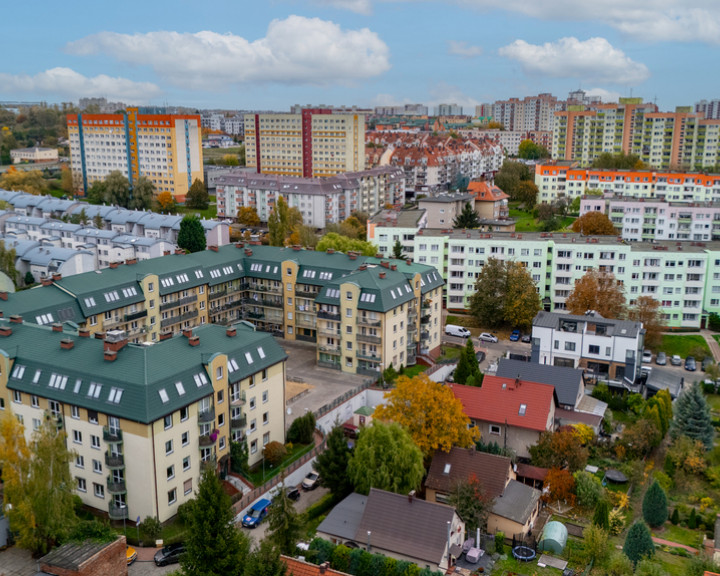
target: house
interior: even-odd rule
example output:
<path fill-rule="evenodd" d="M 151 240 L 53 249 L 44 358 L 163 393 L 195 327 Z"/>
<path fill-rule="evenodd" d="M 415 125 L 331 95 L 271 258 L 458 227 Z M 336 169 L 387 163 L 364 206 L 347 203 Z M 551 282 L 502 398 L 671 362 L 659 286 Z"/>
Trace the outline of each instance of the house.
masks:
<path fill-rule="evenodd" d="M 454 221 L 462 212 L 466 204 L 470 204 L 471 208 L 475 210 L 475 195 L 459 193 L 455 194 L 442 193 L 437 195 L 424 198 L 419 201 L 418 208 L 426 211 L 427 219 L 427 226 L 431 228 L 452 228 Z"/>
<path fill-rule="evenodd" d="M 448 497 L 454 486 L 459 482 L 474 476 L 478 479 L 484 490 L 487 497 L 494 501 L 487 523 L 489 532 L 501 531 L 508 535 L 515 534 L 526 534 L 533 529 L 540 509 L 540 491 L 517 481 L 515 471 L 510 458 L 463 448 L 454 447 L 448 452 L 437 451 L 434 456 L 425 483 L 427 500 L 433 502 L 447 502 Z"/>
<path fill-rule="evenodd" d="M 553 386 L 520 379 L 486 375 L 481 388 L 455 384 L 451 386 L 454 394 L 462 403 L 465 412 L 487 441 L 496 441 L 502 447 L 512 449 L 519 458 L 530 458 L 528 447 L 535 444 L 543 432 L 555 430 L 555 416 L 556 394 Z"/>
<path fill-rule="evenodd" d="M 492 183 L 485 181 L 473 181 L 468 185 L 467 192 L 475 196 L 475 209 L 481 219 L 504 219 L 509 217 L 509 206 L 508 204 L 509 196 L 498 187 Z"/>
<path fill-rule="evenodd" d="M 332 510 L 318 527 L 317 535 L 334 543 L 365 548 L 394 558 L 413 562 L 422 568 L 427 567 L 433 570 L 445 570 L 453 563 L 449 559 L 451 546 L 462 546 L 465 525 L 452 507 L 415 498 L 414 493 L 402 495 L 372 488 L 367 496 L 355 493 L 348 496 Z"/>
<path fill-rule="evenodd" d="M 111 543 L 98 543 L 89 540 L 79 544 L 73 543 L 67 543 L 53 550 L 38 560 L 39 571 L 38 576 L 44 575 L 67 576 L 92 576 L 103 574 L 118 576 L 127 576 L 128 572 L 126 552 L 127 545 L 125 536 L 120 536 Z"/>
<path fill-rule="evenodd" d="M 324 575 L 331 576 L 349 576 L 347 573 L 334 570 L 329 567 L 327 562 L 319 565 L 313 564 L 300 559 L 281 555 L 280 557 L 286 567 L 286 572 L 287 576 L 320 576 Z"/>
<path fill-rule="evenodd" d="M 592 373 L 597 377 L 611 379 L 632 384 L 640 374 L 640 368 L 645 332 L 641 322 L 602 318 L 596 311 L 589 311 L 583 315 L 564 314 L 541 311 L 534 317 L 532 330 L 533 340 L 531 356 L 533 362 L 557 366 L 580 368 Z"/>

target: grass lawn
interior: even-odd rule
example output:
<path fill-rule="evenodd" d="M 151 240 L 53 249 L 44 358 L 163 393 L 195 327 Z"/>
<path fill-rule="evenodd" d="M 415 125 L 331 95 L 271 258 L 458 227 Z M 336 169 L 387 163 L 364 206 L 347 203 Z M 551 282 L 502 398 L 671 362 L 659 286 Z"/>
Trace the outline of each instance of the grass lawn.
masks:
<path fill-rule="evenodd" d="M 407 378 L 412 378 L 416 376 L 421 373 L 426 371 L 428 367 L 423 365 L 417 364 L 417 365 L 404 368 L 404 373 L 403 375 L 409 377 Z"/>
<path fill-rule="evenodd" d="M 702 348 L 707 356 L 711 356 L 710 351 L 706 341 L 701 335 L 681 335 L 677 334 L 669 335 L 667 334 L 662 336 L 662 343 L 660 349 L 666 352 L 667 356 L 678 355 L 685 359 L 696 348 Z"/>
<path fill-rule="evenodd" d="M 459 347 L 457 348 L 449 346 L 443 346 L 442 349 L 443 353 L 437 360 L 438 363 L 443 362 L 451 363 L 458 360 L 464 348 L 465 347 Z"/>
<path fill-rule="evenodd" d="M 678 525 L 674 525 L 668 522 L 662 531 L 655 530 L 651 531 L 653 536 L 681 544 L 683 544 L 694 547 L 699 547 L 702 540 L 701 532 L 697 530 L 692 530 Z"/>
<path fill-rule="evenodd" d="M 712 412 L 720 413 L 720 396 L 715 394 L 706 394 L 705 397 L 708 404 Z"/>
<path fill-rule="evenodd" d="M 272 467 L 267 462 L 251 471 L 247 476 L 254 486 L 260 486 L 278 474 L 283 469 L 309 451 L 314 447 L 314 444 L 303 445 L 297 443 L 293 448 L 286 456 L 280 465 Z"/>
<path fill-rule="evenodd" d="M 207 209 L 201 210 L 190 208 L 183 205 L 177 205 L 174 211 L 181 215 L 190 214 L 199 214 L 201 219 L 215 219 L 217 215 L 217 211 L 216 196 L 211 195 L 209 198 L 209 205 Z"/>
<path fill-rule="evenodd" d="M 240 153 L 242 146 L 236 146 L 238 147 L 222 148 L 202 148 L 203 160 L 205 163 L 208 160 L 220 160 L 226 155 L 236 155 Z"/>
<path fill-rule="evenodd" d="M 509 217 L 516 220 L 515 231 L 518 232 L 536 232 L 541 231 L 541 224 L 537 222 L 531 213 L 526 212 L 516 209 L 509 209 Z"/>

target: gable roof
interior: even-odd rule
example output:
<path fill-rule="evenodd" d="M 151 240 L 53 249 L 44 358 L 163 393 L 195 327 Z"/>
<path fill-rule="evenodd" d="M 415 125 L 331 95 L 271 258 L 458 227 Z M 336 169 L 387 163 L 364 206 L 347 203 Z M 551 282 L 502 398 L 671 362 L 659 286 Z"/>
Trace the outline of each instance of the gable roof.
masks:
<path fill-rule="evenodd" d="M 503 495 L 495 500 L 492 511 L 496 515 L 509 519 L 518 523 L 523 524 L 528 520 L 541 495 L 540 491 L 515 480 L 510 480 Z"/>
<path fill-rule="evenodd" d="M 368 496 L 357 493 L 352 493 L 335 506 L 318 527 L 317 531 L 321 533 L 329 534 L 345 541 L 350 540 L 355 540 L 357 529 L 363 515 Z"/>
<path fill-rule="evenodd" d="M 312 564 L 303 560 L 282 555 L 280 557 L 286 566 L 287 570 L 287 576 L 319 576 L 324 574 L 330 576 L 348 576 L 347 573 L 334 570 L 328 567 Z"/>
<path fill-rule="evenodd" d="M 477 477 L 489 498 L 496 498 L 503 493 L 511 470 L 511 460 L 506 457 L 464 448 L 453 447 L 449 452 L 438 451 L 434 454 L 425 484 L 427 488 L 433 489 L 442 493 L 449 493 L 457 482 L 466 480 L 473 475 Z"/>
<path fill-rule="evenodd" d="M 486 375 L 481 388 L 456 384 L 451 387 L 456 397 L 461 400 L 465 413 L 472 419 L 545 432 L 555 397 L 553 386 L 533 382 Z"/>
<path fill-rule="evenodd" d="M 510 378 L 514 379 L 518 377 L 522 380 L 530 381 L 554 386 L 559 404 L 575 406 L 583 376 L 583 370 L 569 367 L 562 367 L 544 364 L 501 358 L 498 363 L 496 376 L 504 378 Z"/>

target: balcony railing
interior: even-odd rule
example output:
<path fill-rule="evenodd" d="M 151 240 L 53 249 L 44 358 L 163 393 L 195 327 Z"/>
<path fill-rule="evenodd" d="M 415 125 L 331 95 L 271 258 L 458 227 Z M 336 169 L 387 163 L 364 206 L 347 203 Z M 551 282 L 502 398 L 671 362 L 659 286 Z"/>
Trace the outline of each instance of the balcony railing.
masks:
<path fill-rule="evenodd" d="M 115 503 L 110 503 L 108 509 L 108 515 L 111 520 L 122 520 L 128 518 L 128 509 L 126 505 L 121 507 L 114 504 Z"/>
<path fill-rule="evenodd" d="M 381 358 L 379 355 L 369 352 L 362 351 L 358 351 L 356 354 L 357 358 L 365 360 L 369 360 L 375 362 L 381 362 Z"/>
<path fill-rule="evenodd" d="M 381 375 L 381 371 L 375 370 L 368 368 L 363 367 L 359 367 L 355 370 L 357 374 L 364 375 L 372 377 L 377 378 Z"/>
<path fill-rule="evenodd" d="M 215 412 L 214 407 L 209 409 L 198 413 L 198 423 L 205 423 L 213 421 L 215 418 Z"/>
<path fill-rule="evenodd" d="M 380 337 L 372 335 L 366 334 L 357 334 L 356 336 L 356 340 L 371 343 L 380 344 L 382 341 Z"/>
<path fill-rule="evenodd" d="M 339 346 L 320 346 L 319 349 L 322 352 L 324 352 L 335 355 L 339 355 L 341 352 L 341 350 Z"/>
<path fill-rule="evenodd" d="M 122 494 L 126 493 L 126 484 L 124 480 L 118 481 L 114 480 L 111 476 L 108 476 L 106 483 L 107 489 L 110 494 Z"/>
<path fill-rule="evenodd" d="M 125 315 L 125 320 L 126 322 L 136 320 L 147 316 L 147 310 L 143 310 L 141 311 Z"/>
<path fill-rule="evenodd" d="M 205 434 L 207 435 L 203 435 L 199 436 L 199 440 L 198 440 L 200 448 L 201 447 L 205 447 L 212 446 L 214 443 L 213 436 L 212 438 L 211 434 Z"/>
<path fill-rule="evenodd" d="M 245 429 L 247 426 L 247 418 L 244 414 L 239 417 L 231 419 L 231 430 L 236 430 Z"/>
<path fill-rule="evenodd" d="M 231 402 L 230 402 L 232 406 L 243 406 L 246 402 L 246 395 L 245 391 L 241 391 L 241 392 L 231 395 Z"/>
<path fill-rule="evenodd" d="M 339 313 L 335 313 L 324 311 L 320 310 L 322 311 L 318 311 L 317 316 L 318 318 L 339 321 L 341 320 L 341 316 Z"/>
<path fill-rule="evenodd" d="M 190 296 L 163 303 L 161 303 L 160 308 L 161 311 L 196 302 L 197 300 L 197 295 L 192 295 Z"/>
<path fill-rule="evenodd" d="M 106 450 L 105 455 L 105 462 L 107 467 L 111 469 L 116 469 L 124 467 L 124 456 L 121 454 L 112 454 Z"/>
<path fill-rule="evenodd" d="M 328 368 L 337 370 L 341 370 L 341 364 L 338 362 L 331 362 L 320 360 L 316 363 L 320 367 Z"/>
<path fill-rule="evenodd" d="M 358 316 L 357 320 L 357 324 L 362 325 L 377 327 L 381 326 L 381 322 L 379 319 L 362 316 Z"/>
<path fill-rule="evenodd" d="M 115 428 L 111 428 L 107 426 L 103 426 L 103 437 L 104 441 L 111 443 L 118 443 L 122 442 L 122 430 Z"/>
<path fill-rule="evenodd" d="M 300 334 L 296 334 L 296 340 L 304 341 L 309 342 L 313 342 L 313 343 L 317 341 L 317 339 L 315 336 L 309 335 Z"/>
<path fill-rule="evenodd" d="M 307 298 L 311 298 L 313 299 L 320 293 L 317 291 L 299 286 L 296 286 L 295 291 L 296 296 Z"/>
<path fill-rule="evenodd" d="M 227 295 L 227 291 L 228 290 L 224 289 L 223 290 L 219 290 L 208 294 L 208 299 L 210 300 L 214 300 L 222 297 L 226 295 Z"/>
<path fill-rule="evenodd" d="M 171 325 L 195 318 L 199 315 L 197 310 L 195 310 L 176 316 L 172 316 L 169 318 L 161 320 L 161 328 L 165 328 Z"/>

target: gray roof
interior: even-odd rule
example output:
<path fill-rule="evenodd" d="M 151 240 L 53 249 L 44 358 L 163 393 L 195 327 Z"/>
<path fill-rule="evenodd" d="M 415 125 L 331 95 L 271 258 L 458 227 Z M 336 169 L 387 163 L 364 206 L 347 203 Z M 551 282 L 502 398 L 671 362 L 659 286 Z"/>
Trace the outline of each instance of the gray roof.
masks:
<path fill-rule="evenodd" d="M 358 527 L 363 515 L 368 497 L 364 495 L 356 493 L 352 493 L 338 504 L 331 511 L 317 528 L 317 532 L 328 534 L 346 541 L 350 541 L 355 540 Z"/>
<path fill-rule="evenodd" d="M 519 378 L 526 381 L 530 381 L 554 386 L 559 404 L 575 406 L 582 380 L 583 370 L 567 367 L 560 367 L 503 358 L 499 360 L 496 375 L 505 378 Z"/>
<path fill-rule="evenodd" d="M 470 200 L 474 199 L 474 195 L 470 194 L 442 194 L 435 196 L 431 196 L 424 198 L 419 201 L 420 204 L 425 203 L 452 203 L 461 201 L 465 202 L 469 202 Z"/>
<path fill-rule="evenodd" d="M 541 495 L 540 491 L 515 480 L 510 480 L 505 489 L 504 493 L 496 499 L 492 510 L 494 514 L 521 524 L 527 522 L 535 507 Z"/>
<path fill-rule="evenodd" d="M 31 264 L 39 266 L 47 266 L 54 262 L 65 262 L 81 254 L 92 254 L 88 251 L 80 251 L 73 249 L 45 245 L 47 246 L 38 246 L 26 252 L 22 255 L 22 260 L 29 261 Z"/>
<path fill-rule="evenodd" d="M 99 543 L 88 540 L 80 544 L 71 543 L 65 544 L 51 551 L 51 552 L 39 559 L 39 563 L 67 570 L 78 571 L 83 563 L 88 561 L 105 548 L 113 544 L 115 542 L 105 543 Z"/>
<path fill-rule="evenodd" d="M 550 312 L 540 311 L 533 320 L 533 327 L 539 327 L 552 328 L 557 330 L 561 329 L 561 322 L 567 321 L 582 324 L 588 323 L 605 326 L 607 331 L 606 335 L 610 337 L 617 337 L 636 338 L 639 333 L 643 330 L 641 322 L 612 319 L 605 318 L 596 313 L 587 315 L 582 315 L 562 314 Z M 582 332 L 580 326 L 578 326 L 577 332 Z"/>

